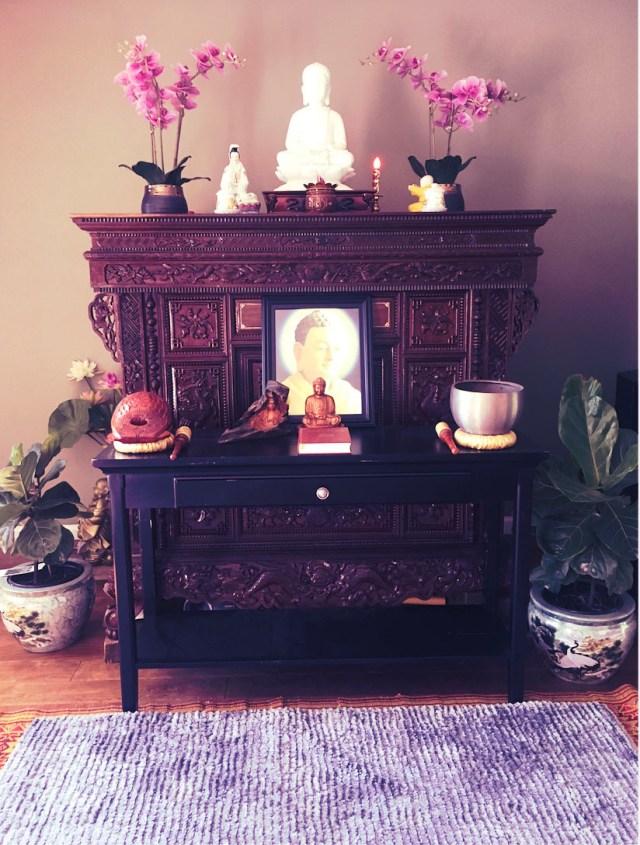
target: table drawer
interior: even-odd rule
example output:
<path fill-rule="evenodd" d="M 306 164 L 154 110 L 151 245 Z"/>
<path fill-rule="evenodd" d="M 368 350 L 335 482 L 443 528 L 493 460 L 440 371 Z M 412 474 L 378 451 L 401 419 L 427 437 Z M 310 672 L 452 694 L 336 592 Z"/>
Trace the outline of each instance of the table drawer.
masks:
<path fill-rule="evenodd" d="M 438 501 L 465 501 L 471 480 L 469 472 L 423 474 L 411 473 L 403 475 L 369 475 L 358 477 L 346 474 L 341 476 L 318 474 L 312 477 L 288 476 L 223 479 L 219 478 L 175 478 L 174 483 L 174 507 L 280 505 L 420 503 Z"/>

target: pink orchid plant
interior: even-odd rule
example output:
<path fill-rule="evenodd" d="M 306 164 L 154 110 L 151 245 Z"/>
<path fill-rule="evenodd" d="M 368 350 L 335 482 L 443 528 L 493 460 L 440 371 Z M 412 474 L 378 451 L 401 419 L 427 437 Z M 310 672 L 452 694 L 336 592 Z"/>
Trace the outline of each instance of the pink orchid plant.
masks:
<path fill-rule="evenodd" d="M 420 58 L 409 53 L 411 47 L 391 48 L 391 39 L 387 39 L 371 56 L 361 62 L 369 65 L 379 62 L 385 64 L 390 72 L 408 79 L 413 89 L 421 93 L 426 100 L 429 130 L 429 157 L 423 165 L 415 156 L 410 156 L 409 161 L 414 172 L 420 177 L 431 176 L 436 183 L 451 184 L 455 182 L 458 174 L 468 166 L 475 156 L 462 163 L 462 157 L 451 155 L 453 134 L 458 130 L 473 131 L 475 123 L 483 123 L 499 108 L 507 102 L 516 102 L 522 99 L 516 92 L 512 94 L 502 80 L 486 80 L 473 75 L 459 80 L 448 90 L 440 83 L 448 76 L 445 70 L 430 70 L 427 65 L 427 54 Z M 442 129 L 446 137 L 446 156 L 437 159 L 436 128 Z"/>
<path fill-rule="evenodd" d="M 173 65 L 176 76 L 174 84 L 162 87 L 159 78 L 165 69 L 159 53 L 148 48 L 146 35 L 138 35 L 133 45 L 126 41 L 120 50 L 125 53 L 126 65 L 125 70 L 115 76 L 114 82 L 122 86 L 126 98 L 149 124 L 152 161 L 139 161 L 134 166 L 120 165 L 141 176 L 150 184 L 182 185 L 187 182 L 208 177 L 183 178 L 182 172 L 190 156 L 179 159 L 179 149 L 185 112 L 196 108 L 200 89 L 193 84 L 198 76 L 206 80 L 211 69 L 223 75 L 227 64 L 237 69 L 244 63 L 228 43 L 222 50 L 209 40 L 190 52 L 196 62 L 196 69 L 193 73 L 186 64 Z M 176 140 L 172 168 L 165 173 L 164 131 L 176 122 Z"/>

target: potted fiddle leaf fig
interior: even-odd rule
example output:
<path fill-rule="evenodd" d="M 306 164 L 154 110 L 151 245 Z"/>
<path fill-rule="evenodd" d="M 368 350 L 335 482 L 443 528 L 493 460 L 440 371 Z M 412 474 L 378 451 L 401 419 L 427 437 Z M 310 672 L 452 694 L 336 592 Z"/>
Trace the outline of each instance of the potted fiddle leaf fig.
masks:
<path fill-rule="evenodd" d="M 27 651 L 48 652 L 64 648 L 77 640 L 90 616 L 95 597 L 95 583 L 92 564 L 71 558 L 74 548 L 74 536 L 62 521 L 86 515 L 77 492 L 68 482 L 58 480 L 67 462 L 57 457 L 62 447 L 69 444 L 66 438 L 52 431 L 43 443 L 35 443 L 25 452 L 21 444 L 14 446 L 7 466 L 0 470 L 0 548 L 4 553 L 27 561 L 26 565 L 21 565 L 5 571 L 0 579 L 0 610 L 5 626 Z"/>
<path fill-rule="evenodd" d="M 637 556 L 637 502 L 633 494 L 638 462 L 637 433 L 619 428 L 616 410 L 604 400 L 601 383 L 594 378 L 572 375 L 565 381 L 559 405 L 558 433 L 569 454 L 563 460 L 552 456 L 539 466 L 534 482 L 533 511 L 537 542 L 541 553 L 540 563 L 531 573 L 532 588 L 529 610 L 529 626 L 536 645 L 556 674 L 566 680 L 582 683 L 598 683 L 610 677 L 622 663 L 632 644 L 636 633 L 635 602 L 630 592 L 634 582 L 634 566 Z"/>

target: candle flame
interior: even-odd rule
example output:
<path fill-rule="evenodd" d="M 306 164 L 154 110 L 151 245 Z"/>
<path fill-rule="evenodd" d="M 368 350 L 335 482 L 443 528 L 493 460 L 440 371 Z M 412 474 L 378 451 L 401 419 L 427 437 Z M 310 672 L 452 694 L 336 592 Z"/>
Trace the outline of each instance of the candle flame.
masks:
<path fill-rule="evenodd" d="M 376 156 L 373 162 L 373 168 L 376 169 L 380 169 L 381 165 L 381 161 L 379 157 L 377 156 Z"/>

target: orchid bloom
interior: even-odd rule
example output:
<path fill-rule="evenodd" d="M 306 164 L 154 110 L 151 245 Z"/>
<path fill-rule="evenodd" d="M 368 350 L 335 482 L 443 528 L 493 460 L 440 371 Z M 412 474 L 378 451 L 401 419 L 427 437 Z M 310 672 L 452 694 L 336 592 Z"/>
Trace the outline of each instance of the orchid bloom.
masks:
<path fill-rule="evenodd" d="M 151 126 L 152 165 L 161 165 L 160 173 L 164 173 L 163 131 L 177 120 L 176 142 L 173 163 L 174 170 L 178 165 L 179 149 L 184 112 L 197 107 L 196 97 L 201 93 L 192 83 L 197 76 L 207 78 L 207 74 L 212 68 L 223 74 L 226 63 L 238 68 L 243 63 L 231 46 L 227 44 L 222 50 L 211 41 L 206 41 L 198 48 L 190 51 L 196 62 L 196 71 L 192 74 L 186 65 L 178 64 L 174 68 L 178 76 L 177 82 L 165 88 L 160 86 L 159 78 L 165 69 L 159 53 L 148 48 L 146 35 L 138 35 L 133 44 L 125 43 L 125 70 L 115 76 L 114 82 L 122 86 L 125 97 Z M 159 129 L 159 156 L 156 144 L 155 129 Z"/>
<path fill-rule="evenodd" d="M 413 89 L 422 93 L 428 106 L 430 158 L 436 157 L 434 128 L 442 128 L 447 135 L 447 155 L 450 155 L 452 136 L 457 129 L 473 130 L 474 121 L 484 122 L 495 109 L 509 101 L 517 102 L 520 98 L 517 93 L 512 95 L 502 80 L 485 80 L 474 75 L 458 80 L 450 90 L 445 90 L 440 83 L 447 75 L 446 71 L 428 71 L 427 66 L 427 53 L 421 58 L 408 55 L 410 47 L 391 48 L 391 38 L 384 41 L 362 64 L 372 64 L 376 61 L 387 65 L 389 71 L 403 78 L 409 79 Z"/>
<path fill-rule="evenodd" d="M 200 94 L 200 90 L 192 84 L 192 79 L 187 65 L 175 65 L 175 69 L 178 75 L 178 82 L 168 87 L 167 91 L 174 92 L 170 95 L 177 108 L 183 108 L 189 110 L 197 107 L 197 103 L 194 98 Z"/>

